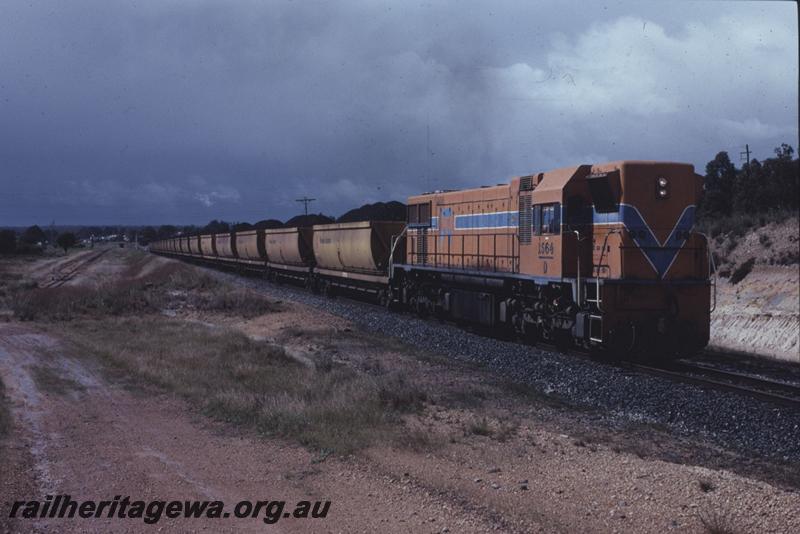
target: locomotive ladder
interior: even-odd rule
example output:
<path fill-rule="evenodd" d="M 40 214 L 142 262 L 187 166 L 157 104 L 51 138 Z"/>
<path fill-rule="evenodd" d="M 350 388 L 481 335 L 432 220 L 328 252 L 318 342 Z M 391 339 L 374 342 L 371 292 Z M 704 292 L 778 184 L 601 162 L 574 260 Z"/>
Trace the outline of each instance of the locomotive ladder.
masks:
<path fill-rule="evenodd" d="M 598 261 L 591 266 L 595 271 L 595 291 L 594 295 L 587 294 L 586 301 L 595 305 L 598 313 L 589 315 L 590 323 L 590 341 L 601 343 L 603 342 L 602 335 L 602 302 L 600 286 L 600 280 L 603 272 L 610 273 L 610 265 L 603 263 L 604 258 L 606 255 L 608 240 L 611 235 L 620 233 L 619 229 L 611 229 L 605 236 Z"/>

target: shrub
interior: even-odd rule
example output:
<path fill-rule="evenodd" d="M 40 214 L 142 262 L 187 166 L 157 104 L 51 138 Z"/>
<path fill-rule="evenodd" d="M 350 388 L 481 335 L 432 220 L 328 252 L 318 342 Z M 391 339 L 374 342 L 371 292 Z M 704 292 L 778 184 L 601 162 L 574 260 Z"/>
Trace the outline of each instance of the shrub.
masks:
<path fill-rule="evenodd" d="M 17 238 L 16 234 L 13 230 L 9 230 L 0 230 L 0 254 L 13 254 L 16 250 L 17 242 Z"/>
<path fill-rule="evenodd" d="M 736 284 L 743 280 L 752 270 L 755 263 L 755 258 L 752 257 L 740 265 L 735 269 L 731 275 L 730 280 L 730 284 Z"/>

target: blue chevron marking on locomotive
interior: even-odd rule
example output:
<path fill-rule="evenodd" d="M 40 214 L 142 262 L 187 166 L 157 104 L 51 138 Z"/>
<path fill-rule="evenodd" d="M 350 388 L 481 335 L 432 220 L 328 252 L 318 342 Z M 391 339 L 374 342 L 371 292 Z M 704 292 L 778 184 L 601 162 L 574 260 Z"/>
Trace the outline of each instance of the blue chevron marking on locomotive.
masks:
<path fill-rule="evenodd" d="M 694 224 L 695 206 L 690 204 L 684 210 L 664 243 L 660 243 L 636 207 L 626 204 L 620 204 L 619 211 L 610 213 L 598 213 L 593 210 L 593 224 L 610 224 L 621 223 L 626 227 L 634 242 L 645 256 L 660 278 L 664 277 L 674 262 L 680 250 L 685 243 Z"/>

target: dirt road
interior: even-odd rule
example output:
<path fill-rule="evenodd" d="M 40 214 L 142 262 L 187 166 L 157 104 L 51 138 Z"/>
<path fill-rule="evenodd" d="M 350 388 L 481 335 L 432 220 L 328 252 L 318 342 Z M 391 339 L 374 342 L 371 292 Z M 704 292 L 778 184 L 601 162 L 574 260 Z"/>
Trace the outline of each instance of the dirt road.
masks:
<path fill-rule="evenodd" d="M 75 499 L 112 499 L 116 495 L 130 495 L 132 499 L 220 500 L 231 506 L 241 500 L 332 500 L 327 519 L 284 519 L 272 526 L 260 519 L 163 520 L 150 529 L 221 531 L 290 532 L 352 532 L 367 531 L 407 532 L 409 528 L 423 528 L 431 517 L 439 522 L 422 531 L 437 531 L 449 524 L 452 531 L 485 531 L 493 529 L 492 521 L 454 508 L 424 491 L 410 493 L 403 482 L 374 472 L 360 463 L 331 460 L 316 464 L 314 455 L 300 447 L 241 434 L 231 435 L 231 428 L 209 422 L 176 399 L 131 392 L 105 383 L 101 377 L 78 361 L 61 355 L 56 341 L 18 325 L 1 324 L 0 329 L 0 371 L 18 423 L 4 467 L 3 494 L 6 499 L 42 498 L 46 494 L 69 494 Z M 146 525 L 137 519 L 41 520 L 32 524 L 39 531 L 68 532 L 141 532 Z M 65 382 L 59 393 L 42 392 L 32 374 L 39 365 L 57 371 Z M 10 525 L 11 531 L 27 531 L 32 523 L 26 520 Z"/>

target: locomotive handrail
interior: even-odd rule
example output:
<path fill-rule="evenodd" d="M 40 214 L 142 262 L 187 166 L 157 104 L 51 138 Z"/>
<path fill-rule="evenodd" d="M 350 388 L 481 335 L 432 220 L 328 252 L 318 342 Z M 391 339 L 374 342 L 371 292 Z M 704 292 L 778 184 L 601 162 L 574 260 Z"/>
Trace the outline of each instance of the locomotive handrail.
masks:
<path fill-rule="evenodd" d="M 581 297 L 580 260 L 580 253 L 581 253 L 579 244 L 581 239 L 579 230 L 573 230 L 573 232 L 576 236 L 576 253 L 577 261 L 576 284 L 576 299 L 578 307 L 580 308 L 582 304 L 581 301 Z"/>
<path fill-rule="evenodd" d="M 410 247 L 410 263 L 415 263 L 422 257 L 422 264 L 441 265 L 450 268 L 455 268 L 451 260 L 460 258 L 460 269 L 467 269 L 467 259 L 476 259 L 476 267 L 482 267 L 482 259 L 492 259 L 492 272 L 506 272 L 498 266 L 498 260 L 508 260 L 510 272 L 514 273 L 519 272 L 519 258 L 518 235 L 510 233 L 503 233 L 481 234 L 477 233 L 459 234 L 447 236 L 412 236 L 411 239 L 421 240 L 430 237 L 434 237 L 433 251 L 417 252 L 417 247 Z M 481 238 L 492 239 L 492 254 L 481 254 L 480 244 Z M 497 254 L 497 248 L 498 236 L 507 240 L 506 249 L 510 248 L 510 254 Z M 466 238 L 477 238 L 475 252 L 471 253 L 466 251 Z M 440 251 L 438 241 L 439 237 L 448 237 L 446 250 L 443 246 Z M 458 243 L 453 247 L 451 238 L 460 238 L 460 250 L 458 250 Z M 439 258 L 446 258 L 447 262 L 439 262 Z"/>
<path fill-rule="evenodd" d="M 598 266 L 602 266 L 602 261 L 605 254 L 608 239 L 610 235 L 615 234 L 620 234 L 621 236 L 621 231 L 618 229 L 613 229 L 608 231 L 604 239 L 603 245 L 601 250 L 601 254 L 597 264 Z M 599 312 L 603 312 L 601 305 L 600 290 L 600 272 L 599 268 L 596 277 L 596 304 Z"/>
<path fill-rule="evenodd" d="M 390 240 L 391 242 L 389 257 L 389 276 L 390 280 L 394 280 L 394 255 L 395 249 L 397 245 L 401 239 L 406 233 L 408 229 L 408 225 L 405 225 L 401 233 L 397 236 L 391 236 Z"/>
<path fill-rule="evenodd" d="M 697 232 L 703 236 L 706 241 L 706 245 L 708 256 L 709 280 L 710 283 L 713 288 L 713 304 L 710 309 L 709 314 L 715 311 L 717 303 L 717 271 L 711 249 L 709 245 L 710 242 L 707 236 L 701 232 Z"/>

